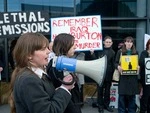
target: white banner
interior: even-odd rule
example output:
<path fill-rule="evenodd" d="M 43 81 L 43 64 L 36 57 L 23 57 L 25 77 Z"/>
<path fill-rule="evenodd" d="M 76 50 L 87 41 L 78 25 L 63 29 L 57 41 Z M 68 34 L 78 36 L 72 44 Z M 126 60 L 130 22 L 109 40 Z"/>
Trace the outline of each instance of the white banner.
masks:
<path fill-rule="evenodd" d="M 51 18 L 51 41 L 53 41 L 56 36 L 61 33 L 67 33 L 72 35 L 76 38 L 75 39 L 76 50 L 80 51 L 85 50 L 83 51 L 92 49 L 97 50 L 101 50 L 103 49 L 102 39 L 101 21 L 101 16 L 99 15 L 95 15 L 97 16 L 85 16 L 67 17 L 55 18 Z"/>
<path fill-rule="evenodd" d="M 144 36 L 144 49 L 146 49 L 146 44 L 149 39 L 150 39 L 150 35 L 146 34 Z"/>

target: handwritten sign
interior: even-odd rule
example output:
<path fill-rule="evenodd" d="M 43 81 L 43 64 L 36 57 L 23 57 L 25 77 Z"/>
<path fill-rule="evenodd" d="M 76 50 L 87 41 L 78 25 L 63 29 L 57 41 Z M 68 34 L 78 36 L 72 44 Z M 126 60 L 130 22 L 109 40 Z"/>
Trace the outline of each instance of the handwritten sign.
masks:
<path fill-rule="evenodd" d="M 113 108 L 118 108 L 118 83 L 115 83 L 113 81 L 110 89 L 110 102 L 109 106 Z"/>
<path fill-rule="evenodd" d="M 101 17 L 98 15 L 95 16 L 85 16 L 69 17 L 55 18 L 51 18 L 51 40 L 53 41 L 56 36 L 61 33 L 67 33 L 72 35 L 76 38 L 75 39 L 76 50 L 80 51 L 85 50 L 83 51 L 92 49 L 97 50 L 102 50 L 102 41 L 101 24 Z"/>
<path fill-rule="evenodd" d="M 0 13 L 0 35 L 1 37 L 16 36 L 20 36 L 20 34 L 28 32 L 39 32 L 45 34 L 49 34 L 50 30 L 49 19 L 49 14 L 45 12 L 36 11 L 30 12 L 14 12 Z"/>
<path fill-rule="evenodd" d="M 120 74 L 125 75 L 137 75 L 138 73 L 138 69 L 137 71 L 138 67 L 138 55 L 122 55 L 121 57 L 121 61 L 122 73 Z"/>
<path fill-rule="evenodd" d="M 145 58 L 145 82 L 148 86 L 150 83 L 150 58 Z"/>
<path fill-rule="evenodd" d="M 149 39 L 150 39 L 150 35 L 146 34 L 144 36 L 144 49 L 146 49 L 146 44 Z"/>

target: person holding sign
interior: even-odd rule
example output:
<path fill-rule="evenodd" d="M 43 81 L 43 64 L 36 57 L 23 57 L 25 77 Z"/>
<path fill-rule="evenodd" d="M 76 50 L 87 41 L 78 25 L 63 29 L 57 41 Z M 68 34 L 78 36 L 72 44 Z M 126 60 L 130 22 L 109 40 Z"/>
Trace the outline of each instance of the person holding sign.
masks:
<path fill-rule="evenodd" d="M 52 79 L 53 84 L 54 83 L 55 88 L 59 87 L 61 86 L 63 77 L 69 75 L 67 74 L 71 74 L 74 78 L 75 85 L 74 89 L 73 89 L 70 91 L 72 95 L 72 98 L 67 107 L 64 113 L 81 113 L 80 99 L 80 95 L 79 88 L 77 83 L 77 79 L 78 80 L 76 75 L 70 72 L 66 71 L 61 71 L 56 69 L 56 67 L 53 67 L 53 61 L 56 59 L 52 58 L 54 59 L 51 59 L 47 67 L 47 70 L 48 76 L 49 74 Z M 75 47 L 74 38 L 75 40 L 74 36 L 71 35 L 66 33 L 62 33 L 58 34 L 55 38 L 53 42 L 53 47 L 52 49 L 54 53 L 57 57 L 60 56 L 68 57 L 70 57 L 68 58 L 73 57 L 76 48 Z M 65 84 L 71 84 L 69 83 L 62 83 Z"/>
<path fill-rule="evenodd" d="M 149 73 L 149 69 L 147 68 L 150 68 L 146 63 L 146 58 L 148 63 L 150 59 L 150 39 L 149 39 L 146 44 L 146 50 L 143 50 L 140 55 L 139 63 L 140 67 L 140 81 L 142 86 L 140 96 L 141 96 L 140 103 L 140 113 L 145 113 L 147 110 L 147 113 L 149 113 L 150 111 L 150 83 L 148 79 L 150 78 L 147 76 Z"/>
<path fill-rule="evenodd" d="M 0 66 L 0 82 L 1 80 L 1 73 L 3 70 L 2 66 L 1 68 Z"/>
<path fill-rule="evenodd" d="M 135 97 L 137 97 L 134 95 L 139 94 L 138 83 L 138 76 L 137 74 L 131 75 L 133 74 L 124 75 L 122 72 L 124 71 L 122 65 L 123 65 L 121 61 L 120 62 L 120 57 L 124 57 L 124 55 L 132 56 L 133 55 L 138 55 L 138 54 L 135 48 L 134 41 L 133 37 L 129 36 L 124 39 L 124 43 L 121 49 L 119 50 L 118 51 L 116 55 L 115 66 L 116 70 L 117 68 L 120 73 L 121 73 L 120 78 L 118 85 L 118 91 L 119 95 L 118 104 L 118 113 L 127 113 L 125 112 L 131 113 L 135 113 L 136 111 Z M 132 66 L 129 66 L 129 70 L 130 70 Z M 139 66 L 137 66 L 137 71 L 139 68 Z M 129 60 L 130 63 L 130 60 L 128 59 L 125 60 Z"/>
<path fill-rule="evenodd" d="M 47 38 L 43 35 L 39 33 L 26 33 L 22 35 L 21 35 L 18 40 L 14 49 L 13 53 L 16 64 L 16 65 L 11 77 L 10 90 L 10 95 L 9 102 L 11 109 L 11 113 L 64 113 L 65 110 L 67 106 L 71 99 L 71 95 L 70 91 L 74 86 L 74 84 L 66 85 L 62 84 L 61 86 L 56 89 L 55 88 L 53 84 L 52 80 L 47 74 L 45 70 L 46 65 L 48 65 L 48 56 L 49 52 L 50 52 L 48 48 L 49 42 Z M 69 75 L 63 78 L 63 82 L 68 82 L 72 81 L 73 77 Z"/>

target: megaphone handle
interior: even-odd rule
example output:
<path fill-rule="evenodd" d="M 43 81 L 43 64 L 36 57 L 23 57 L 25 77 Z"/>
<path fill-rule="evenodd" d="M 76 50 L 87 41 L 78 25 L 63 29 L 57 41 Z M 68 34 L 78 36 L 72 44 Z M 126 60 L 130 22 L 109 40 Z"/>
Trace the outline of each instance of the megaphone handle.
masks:
<path fill-rule="evenodd" d="M 71 82 L 65 82 L 59 78 L 58 79 L 62 84 L 67 85 L 71 85 L 76 81 L 76 77 L 72 74 L 71 75 L 73 78 Z"/>
<path fill-rule="evenodd" d="M 76 77 L 74 75 L 70 73 L 73 78 L 71 82 L 65 82 L 59 78 L 58 79 L 55 73 L 54 68 L 52 68 L 53 73 L 56 79 L 60 81 L 62 84 L 67 85 L 71 85 L 76 81 Z"/>

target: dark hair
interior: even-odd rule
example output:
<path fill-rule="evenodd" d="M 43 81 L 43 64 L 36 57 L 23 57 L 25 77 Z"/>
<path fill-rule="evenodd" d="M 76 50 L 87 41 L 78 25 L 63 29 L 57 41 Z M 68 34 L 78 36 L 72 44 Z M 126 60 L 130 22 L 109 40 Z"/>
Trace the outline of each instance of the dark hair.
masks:
<path fill-rule="evenodd" d="M 122 53 L 126 53 L 127 51 L 126 47 L 125 42 L 132 42 L 133 44 L 131 48 L 132 52 L 132 54 L 136 54 L 137 53 L 134 43 L 134 41 L 133 37 L 129 36 L 124 39 L 124 43 L 122 47 Z"/>
<path fill-rule="evenodd" d="M 150 39 L 149 39 L 146 44 L 146 50 L 150 49 L 149 48 L 150 43 Z"/>
<path fill-rule="evenodd" d="M 68 55 L 67 54 L 69 50 L 74 44 L 74 36 L 73 36 L 70 34 L 64 33 L 60 33 L 62 34 L 57 35 L 54 40 L 53 45 L 53 49 L 52 47 L 54 54 L 55 52 L 56 56 L 64 55 Z"/>
<path fill-rule="evenodd" d="M 111 37 L 107 35 L 107 36 L 104 37 L 104 41 L 107 39 L 111 39 L 112 41 L 112 38 Z"/>

